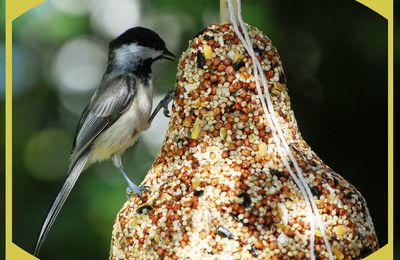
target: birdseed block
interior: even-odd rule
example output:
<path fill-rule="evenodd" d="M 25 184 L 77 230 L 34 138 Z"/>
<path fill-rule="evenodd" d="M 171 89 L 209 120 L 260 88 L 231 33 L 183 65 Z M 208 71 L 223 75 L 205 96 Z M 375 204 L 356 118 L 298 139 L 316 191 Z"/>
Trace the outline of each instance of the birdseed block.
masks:
<path fill-rule="evenodd" d="M 134 196 L 130 197 L 118 214 L 113 228 L 110 252 L 110 259 L 292 259 L 310 259 L 310 224 L 304 199 L 281 160 L 257 94 L 252 62 L 230 24 L 209 26 L 197 34 L 179 60 L 175 98 L 168 130 L 160 152 L 142 184 L 150 188 L 141 198 Z M 249 26 L 249 32 L 255 53 L 263 68 L 279 124 L 294 156 L 302 170 L 325 226 L 325 230 L 335 259 L 361 259 L 378 249 L 377 237 L 365 200 L 356 188 L 322 162 L 301 136 L 290 103 L 285 76 L 277 50 L 273 47 L 270 39 L 257 29 Z M 315 254 L 317 259 L 329 259 L 320 229 L 315 230 Z"/>

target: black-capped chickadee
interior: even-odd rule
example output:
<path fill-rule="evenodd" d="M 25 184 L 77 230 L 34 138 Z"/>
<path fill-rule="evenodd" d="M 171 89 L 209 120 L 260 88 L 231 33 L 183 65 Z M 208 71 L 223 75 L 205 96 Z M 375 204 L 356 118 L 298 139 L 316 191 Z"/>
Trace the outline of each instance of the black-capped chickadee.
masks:
<path fill-rule="evenodd" d="M 124 172 L 121 160 L 121 154 L 137 140 L 141 132 L 145 130 L 150 126 L 151 122 L 160 109 L 164 108 L 164 114 L 168 116 L 168 104 L 173 97 L 174 91 L 170 91 L 151 114 L 153 94 L 152 74 L 151 67 L 154 61 L 164 58 L 170 60 L 176 58 L 166 47 L 165 43 L 158 34 L 151 30 L 141 27 L 136 27 L 128 30 L 109 43 L 108 65 L 99 87 L 82 113 L 75 136 L 67 178 L 55 200 L 42 226 L 35 249 L 35 255 L 38 255 L 40 248 L 63 205 L 81 173 L 93 163 L 111 158 L 114 164 L 119 170 L 128 183 L 128 190 L 140 196 L 146 190 L 144 186 L 139 187 L 132 182 Z"/>

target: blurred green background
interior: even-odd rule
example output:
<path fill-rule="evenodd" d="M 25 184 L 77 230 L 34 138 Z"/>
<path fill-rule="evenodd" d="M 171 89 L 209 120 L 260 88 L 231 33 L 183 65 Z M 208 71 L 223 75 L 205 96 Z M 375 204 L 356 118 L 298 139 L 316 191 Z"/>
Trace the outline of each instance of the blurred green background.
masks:
<path fill-rule="evenodd" d="M 186 49 L 188 41 L 198 30 L 219 20 L 219 5 L 218 1 L 150 0 L 50 0 L 17 19 L 14 24 L 13 91 L 13 241 L 26 250 L 32 252 L 43 220 L 65 177 L 74 131 L 81 112 L 97 85 L 105 67 L 108 41 L 129 27 L 140 25 L 154 29 L 164 38 L 169 48 L 178 55 Z M 284 65 L 293 106 L 303 137 L 327 164 L 358 188 L 367 200 L 381 245 L 387 242 L 387 76 L 387 43 L 386 20 L 353 0 L 329 1 L 245 0 L 242 7 L 244 19 L 261 30 L 272 39 L 279 51 Z M 115 216 L 125 201 L 125 182 L 109 161 L 93 166 L 82 175 L 50 233 L 41 253 L 42 259 L 107 259 L 112 227 Z M 168 121 L 160 115 L 153 126 L 123 158 L 126 170 L 136 183 L 140 182 L 156 156 Z M 154 65 L 154 77 L 158 100 L 175 82 L 176 64 L 163 61 Z M 4 91 L 1 90 L 0 100 L 4 103 Z M 0 82 L 4 82 L 4 75 L 0 74 Z M 4 50 L 0 47 L 0 54 L 4 56 Z M 0 115 L 4 116 L 3 105 Z"/>

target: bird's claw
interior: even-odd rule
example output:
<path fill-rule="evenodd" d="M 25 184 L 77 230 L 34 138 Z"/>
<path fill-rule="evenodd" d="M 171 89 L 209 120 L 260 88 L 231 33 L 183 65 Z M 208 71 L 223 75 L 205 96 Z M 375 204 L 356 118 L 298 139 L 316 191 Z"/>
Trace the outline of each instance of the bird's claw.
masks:
<path fill-rule="evenodd" d="M 164 116 L 168 117 L 169 119 L 170 115 L 170 112 L 168 108 L 169 103 L 171 102 L 175 95 L 175 90 L 173 89 L 171 90 L 168 91 L 168 92 L 161 102 L 162 104 L 163 112 Z"/>
<path fill-rule="evenodd" d="M 139 187 L 139 188 L 143 191 L 141 192 L 150 193 L 151 190 L 149 186 L 143 185 Z"/>
<path fill-rule="evenodd" d="M 155 117 L 162 108 L 163 110 L 163 114 L 167 117 L 169 118 L 170 116 L 170 112 L 168 108 L 169 103 L 171 102 L 175 95 L 175 90 L 173 89 L 171 89 L 159 103 L 156 108 L 150 116 L 148 123 L 149 127 Z"/>
<path fill-rule="evenodd" d="M 170 118 L 170 112 L 168 108 L 166 107 L 164 107 L 163 112 L 164 116 L 168 118 Z"/>
<path fill-rule="evenodd" d="M 129 197 L 133 195 L 138 195 L 136 196 L 140 197 L 144 194 L 142 193 L 149 193 L 150 191 L 150 187 L 146 186 L 143 185 L 139 187 L 135 185 L 131 185 L 126 188 L 126 192 Z"/>

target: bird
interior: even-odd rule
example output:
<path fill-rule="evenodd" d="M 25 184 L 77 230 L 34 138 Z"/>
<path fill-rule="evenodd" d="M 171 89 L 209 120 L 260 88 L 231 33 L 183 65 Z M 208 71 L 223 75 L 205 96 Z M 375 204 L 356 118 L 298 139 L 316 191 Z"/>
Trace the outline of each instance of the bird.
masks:
<path fill-rule="evenodd" d="M 151 67 L 154 62 L 162 59 L 175 60 L 175 55 L 167 49 L 165 41 L 153 30 L 142 27 L 134 27 L 127 30 L 109 43 L 108 60 L 106 70 L 97 89 L 94 93 L 81 115 L 75 135 L 73 145 L 67 177 L 62 187 L 54 201 L 45 219 L 37 240 L 34 255 L 38 256 L 41 247 L 46 238 L 48 233 L 77 180 L 82 172 L 94 163 L 106 160 L 111 158 L 113 163 L 128 183 L 127 192 L 139 196 L 148 191 L 146 186 L 138 186 L 132 182 L 124 171 L 121 159 L 121 154 L 136 142 L 140 134 L 150 126 L 152 121 L 159 111 L 163 108 L 165 116 L 169 116 L 168 105 L 174 95 L 174 89 L 170 90 L 151 114 L 152 106 L 153 92 L 152 71 Z"/>

